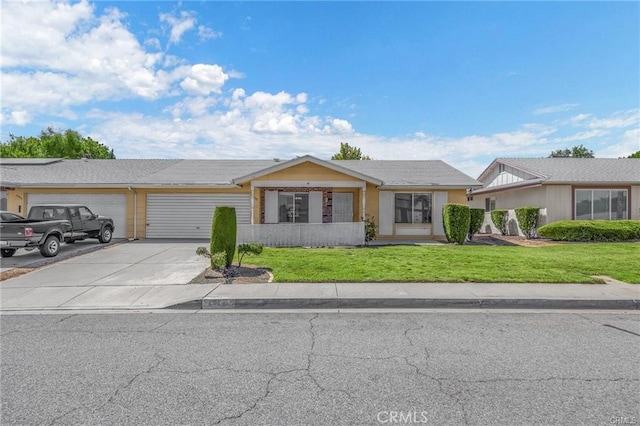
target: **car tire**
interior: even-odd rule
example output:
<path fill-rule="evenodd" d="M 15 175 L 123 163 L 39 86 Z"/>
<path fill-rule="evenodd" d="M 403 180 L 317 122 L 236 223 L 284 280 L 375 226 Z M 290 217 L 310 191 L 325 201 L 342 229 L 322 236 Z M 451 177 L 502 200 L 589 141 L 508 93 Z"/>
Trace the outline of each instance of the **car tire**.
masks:
<path fill-rule="evenodd" d="M 15 254 L 16 250 L 17 249 L 1 249 L 0 252 L 1 257 L 3 258 L 7 258 L 11 257 Z"/>
<path fill-rule="evenodd" d="M 109 226 L 105 226 L 101 231 L 98 237 L 99 241 L 102 243 L 108 243 L 111 241 L 112 237 L 112 228 Z"/>
<path fill-rule="evenodd" d="M 43 245 L 40 246 L 40 252 L 42 256 L 47 257 L 55 257 L 58 253 L 60 249 L 60 241 L 58 237 L 53 235 L 49 235 L 46 239 Z"/>

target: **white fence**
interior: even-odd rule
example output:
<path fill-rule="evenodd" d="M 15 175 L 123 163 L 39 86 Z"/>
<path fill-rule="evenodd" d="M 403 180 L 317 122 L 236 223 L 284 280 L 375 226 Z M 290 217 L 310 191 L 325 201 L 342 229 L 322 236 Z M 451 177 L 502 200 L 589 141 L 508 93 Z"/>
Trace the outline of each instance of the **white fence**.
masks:
<path fill-rule="evenodd" d="M 271 224 L 249 225 L 238 225 L 237 243 L 259 242 L 269 247 L 300 247 L 345 246 L 356 246 L 365 244 L 365 231 L 363 222 L 355 222 L 351 223 L 298 224 Z"/>

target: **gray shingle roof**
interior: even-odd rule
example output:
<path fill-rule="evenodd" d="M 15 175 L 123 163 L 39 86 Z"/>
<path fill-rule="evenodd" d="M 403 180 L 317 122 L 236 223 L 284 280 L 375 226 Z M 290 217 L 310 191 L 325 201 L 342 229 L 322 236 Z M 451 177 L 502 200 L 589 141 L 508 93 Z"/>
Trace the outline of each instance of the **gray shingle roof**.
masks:
<path fill-rule="evenodd" d="M 640 183 L 640 159 L 583 158 L 497 158 L 496 162 L 501 163 L 541 175 L 546 183 L 592 183 L 601 182 Z"/>
<path fill-rule="evenodd" d="M 165 160 L 119 159 L 117 160 L 62 160 L 37 164 L 6 161 L 0 163 L 0 179 L 3 186 L 125 186 L 129 185 L 162 186 L 205 186 L 228 185 L 236 178 L 252 174 L 277 164 L 275 160 Z M 469 187 L 480 186 L 479 182 L 442 161 L 375 161 L 335 160 L 330 162 L 358 173 L 379 179 L 387 186 L 426 186 L 435 185 Z"/>
<path fill-rule="evenodd" d="M 411 186 L 428 185 L 457 186 L 472 187 L 481 185 L 478 181 L 463 173 L 445 162 L 438 160 L 408 161 L 394 160 L 369 160 L 365 161 L 355 160 L 332 160 L 336 163 L 363 174 L 375 177 L 383 181 L 385 186 Z"/>

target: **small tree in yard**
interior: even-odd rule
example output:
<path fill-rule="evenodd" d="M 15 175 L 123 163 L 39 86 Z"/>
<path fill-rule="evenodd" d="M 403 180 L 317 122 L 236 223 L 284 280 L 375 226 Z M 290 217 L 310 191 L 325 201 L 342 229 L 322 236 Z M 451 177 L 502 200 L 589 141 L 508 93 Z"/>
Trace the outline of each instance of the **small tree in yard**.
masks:
<path fill-rule="evenodd" d="M 211 232 L 210 252 L 212 257 L 218 253 L 225 252 L 225 258 L 224 267 L 229 268 L 232 264 L 236 249 L 236 241 L 237 225 L 235 207 L 219 206 L 214 210 Z M 216 266 L 212 263 L 212 268 Z"/>
<path fill-rule="evenodd" d="M 241 267 L 241 263 L 243 259 L 246 254 L 260 255 L 263 250 L 263 244 L 255 242 L 250 243 L 242 244 L 238 246 L 238 267 Z"/>
<path fill-rule="evenodd" d="M 491 218 L 493 223 L 503 236 L 508 234 L 507 221 L 508 223 L 508 210 L 502 209 L 496 209 L 491 212 Z"/>
<path fill-rule="evenodd" d="M 470 225 L 468 233 L 468 240 L 471 241 L 474 235 L 479 232 L 482 227 L 484 220 L 485 213 L 484 209 L 480 208 L 470 208 Z"/>
<path fill-rule="evenodd" d="M 443 223 L 446 237 L 449 242 L 463 244 L 468 235 L 470 227 L 470 210 L 468 206 L 460 204 L 445 204 L 443 207 Z"/>
<path fill-rule="evenodd" d="M 539 207 L 523 207 L 515 209 L 515 214 L 521 229 L 526 239 L 531 239 L 536 237 L 538 221 L 539 211 Z"/>

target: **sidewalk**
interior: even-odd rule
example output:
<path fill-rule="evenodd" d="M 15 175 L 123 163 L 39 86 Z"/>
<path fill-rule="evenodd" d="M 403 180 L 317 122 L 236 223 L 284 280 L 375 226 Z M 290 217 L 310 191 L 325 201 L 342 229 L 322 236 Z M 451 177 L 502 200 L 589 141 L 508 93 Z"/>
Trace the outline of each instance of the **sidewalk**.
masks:
<path fill-rule="evenodd" d="M 27 288 L 0 288 L 0 307 L 2 311 L 39 310 L 132 310 L 169 308 L 178 309 L 294 309 L 429 308 L 550 309 L 611 309 L 640 310 L 640 286 L 611 281 L 607 284 L 491 284 L 469 283 L 305 283 L 273 284 L 198 284 L 154 285 L 41 287 Z"/>

